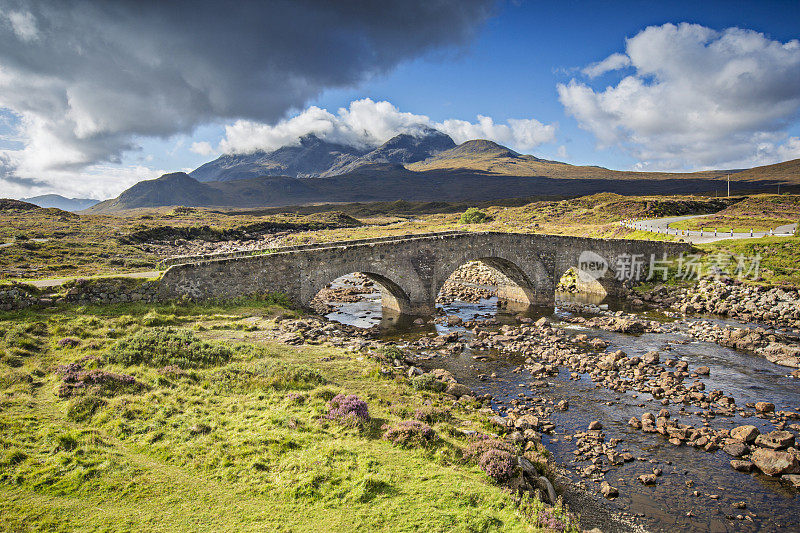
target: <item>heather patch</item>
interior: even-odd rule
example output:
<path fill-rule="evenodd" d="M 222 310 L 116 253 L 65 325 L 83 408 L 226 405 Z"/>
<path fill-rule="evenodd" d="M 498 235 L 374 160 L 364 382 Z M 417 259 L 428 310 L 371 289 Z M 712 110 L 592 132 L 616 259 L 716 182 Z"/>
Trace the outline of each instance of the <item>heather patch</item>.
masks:
<path fill-rule="evenodd" d="M 512 478 L 516 470 L 514 456 L 509 452 L 502 450 L 493 448 L 488 450 L 481 455 L 479 461 L 480 468 L 496 482 L 501 482 L 506 481 Z"/>
<path fill-rule="evenodd" d="M 370 420 L 367 403 L 355 395 L 350 395 L 338 394 L 327 403 L 327 413 L 324 418 L 335 421 L 342 425 L 352 427 L 359 427 Z"/>
<path fill-rule="evenodd" d="M 436 437 L 434 430 L 426 424 L 417 420 L 404 420 L 393 426 L 386 427 L 384 438 L 396 446 L 407 447 L 423 447 L 433 442 Z"/>
<path fill-rule="evenodd" d="M 87 394 L 92 394 L 100 396 L 114 396 L 120 394 L 141 392 L 146 386 L 139 382 L 131 375 L 119 374 L 98 369 L 85 370 L 82 365 L 75 363 L 59 366 L 57 371 L 62 377 L 62 382 L 57 392 L 58 397 L 67 398 Z"/>

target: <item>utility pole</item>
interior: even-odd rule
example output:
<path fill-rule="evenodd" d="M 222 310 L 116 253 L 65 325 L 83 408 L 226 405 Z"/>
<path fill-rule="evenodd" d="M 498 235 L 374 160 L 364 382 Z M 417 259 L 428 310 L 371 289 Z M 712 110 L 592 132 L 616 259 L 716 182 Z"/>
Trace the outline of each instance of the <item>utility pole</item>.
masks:
<path fill-rule="evenodd" d="M 730 197 L 730 175 L 727 175 L 727 196 Z"/>

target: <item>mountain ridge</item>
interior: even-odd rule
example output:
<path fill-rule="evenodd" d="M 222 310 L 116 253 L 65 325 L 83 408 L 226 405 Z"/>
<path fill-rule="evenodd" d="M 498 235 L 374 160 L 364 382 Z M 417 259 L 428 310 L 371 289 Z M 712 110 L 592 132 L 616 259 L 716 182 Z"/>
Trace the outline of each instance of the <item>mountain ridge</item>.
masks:
<path fill-rule="evenodd" d="M 414 171 L 398 164 L 376 163 L 362 166 L 346 174 L 324 178 L 295 178 L 288 176 L 265 176 L 243 179 L 202 183 L 185 173 L 172 173 L 153 180 L 140 182 L 113 199 L 102 202 L 86 210 L 93 213 L 112 213 L 130 209 L 176 205 L 207 207 L 273 207 L 322 203 L 339 203 L 393 201 L 400 199 L 408 201 L 481 201 L 545 195 L 576 196 L 605 192 L 621 194 L 690 194 L 720 192 L 725 191 L 725 183 L 715 173 L 667 174 L 660 178 L 634 180 L 627 176 L 615 178 L 556 178 L 544 176 L 515 176 L 462 168 Z M 733 191 L 773 189 L 779 185 L 800 185 L 800 159 L 741 171 L 743 179 L 731 180 Z M 785 168 L 794 169 L 794 175 L 782 174 Z"/>
<path fill-rule="evenodd" d="M 284 146 L 272 151 L 258 151 L 246 154 L 226 154 L 195 169 L 189 175 L 201 182 L 218 181 L 228 181 L 263 176 L 287 176 L 297 178 L 309 178 L 330 177 L 351 172 L 362 166 L 377 163 L 406 164 L 421 161 L 456 146 L 455 142 L 447 135 L 430 127 L 421 127 L 412 133 L 399 133 L 376 148 L 362 148 L 326 141 L 313 134 L 308 134 L 300 138 L 298 144 Z"/>
<path fill-rule="evenodd" d="M 42 208 L 57 208 L 66 211 L 76 212 L 90 207 L 100 202 L 100 200 L 83 198 L 69 198 L 56 194 L 47 194 L 26 198 L 19 199 Z"/>

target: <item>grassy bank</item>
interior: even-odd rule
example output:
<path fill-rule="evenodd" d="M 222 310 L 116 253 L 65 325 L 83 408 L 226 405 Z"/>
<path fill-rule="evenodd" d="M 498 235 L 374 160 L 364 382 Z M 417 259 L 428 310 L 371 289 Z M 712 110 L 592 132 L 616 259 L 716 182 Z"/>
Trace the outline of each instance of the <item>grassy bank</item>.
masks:
<path fill-rule="evenodd" d="M 364 353 L 323 344 L 290 346 L 274 341 L 276 322 L 293 312 L 255 302 L 232 305 L 135 305 L 57 309 L 0 315 L 0 517 L 0 529 L 10 531 L 250 531 L 534 531 L 539 503 L 520 513 L 510 496 L 462 454 L 469 443 L 463 429 L 483 431 L 486 414 L 438 393 L 415 390 L 406 377 L 387 372 L 380 353 Z M 383 426 L 413 417 L 420 408 L 437 436 L 422 446 L 396 446 L 383 438 Z M 342 424 L 326 416 L 330 399 L 340 393 L 357 396 L 367 402 L 370 419 L 358 424 Z"/>
<path fill-rule="evenodd" d="M 762 282 L 769 284 L 788 284 L 796 287 L 800 286 L 800 237 L 769 237 L 748 239 L 720 241 L 696 246 L 707 255 L 704 259 L 706 266 L 710 266 L 720 257 L 725 261 L 729 261 L 732 269 L 737 266 L 737 257 L 747 258 L 746 265 L 750 266 L 753 262 L 752 258 L 758 257 L 759 275 Z"/>

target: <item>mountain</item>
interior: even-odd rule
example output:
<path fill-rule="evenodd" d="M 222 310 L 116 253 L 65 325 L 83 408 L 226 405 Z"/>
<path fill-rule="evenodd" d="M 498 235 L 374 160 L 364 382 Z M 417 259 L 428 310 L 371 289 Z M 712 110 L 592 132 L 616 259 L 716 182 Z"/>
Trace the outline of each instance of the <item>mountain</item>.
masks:
<path fill-rule="evenodd" d="M 508 176 L 528 176 L 549 177 L 563 179 L 612 179 L 616 180 L 633 179 L 674 179 L 682 177 L 710 179 L 717 178 L 732 171 L 711 171 L 687 173 L 617 171 L 597 166 L 578 166 L 556 161 L 541 159 L 531 155 L 521 154 L 489 140 L 472 140 L 419 162 L 407 165 L 408 170 L 421 171 L 456 169 L 466 169 Z"/>
<path fill-rule="evenodd" d="M 116 198 L 93 206 L 89 211 L 99 213 L 160 206 L 274 207 L 305 204 L 394 201 L 479 201 L 537 196 L 577 196 L 605 192 L 621 194 L 689 194 L 723 192 L 729 175 L 733 192 L 796 188 L 800 187 L 800 160 L 747 169 L 677 173 L 618 171 L 596 166 L 578 166 L 519 153 L 492 141 L 477 139 L 457 145 L 445 134 L 429 128 L 414 134 L 399 134 L 373 150 L 365 151 L 324 141 L 313 135 L 302 137 L 299 145 L 246 155 L 228 155 L 206 164 L 189 174 L 175 173 L 138 183 Z"/>
<path fill-rule="evenodd" d="M 370 150 L 328 142 L 312 134 L 301 137 L 299 145 L 282 147 L 270 152 L 260 151 L 250 154 L 228 154 L 203 165 L 189 174 L 200 182 L 236 180 L 262 176 L 287 176 L 297 178 L 307 178 L 328 177 L 345 174 L 365 165 L 386 163 L 395 164 L 415 163 L 457 146 L 449 136 L 432 128 L 422 127 L 414 134 L 405 133 L 397 135 L 377 148 Z"/>
<path fill-rule="evenodd" d="M 413 163 L 427 159 L 456 146 L 453 140 L 448 135 L 431 128 L 425 128 L 414 134 L 403 133 L 392 138 L 379 147 L 349 163 L 335 165 L 322 173 L 319 177 L 329 177 L 348 173 L 366 165 L 382 164 L 386 163 L 403 165 Z"/>
<path fill-rule="evenodd" d="M 35 205 L 39 207 L 48 208 L 57 208 L 66 211 L 80 211 L 90 207 L 100 202 L 100 200 L 90 199 L 68 198 L 55 194 L 48 194 L 27 198 L 22 198 L 21 200 Z"/>
<path fill-rule="evenodd" d="M 218 191 L 194 179 L 184 172 L 178 172 L 164 175 L 156 179 L 141 181 L 124 191 L 116 198 L 102 202 L 90 208 L 89 212 L 115 211 L 137 207 L 175 205 L 195 206 L 224 205 L 226 200 Z"/>
<path fill-rule="evenodd" d="M 712 173 L 680 174 L 662 174 L 660 179 L 650 177 L 645 173 L 637 173 L 642 179 L 634 180 L 626 172 L 615 178 L 592 177 L 563 179 L 559 177 L 518 176 L 461 168 L 412 171 L 399 164 L 380 163 L 361 166 L 346 174 L 323 178 L 298 178 L 283 176 L 272 176 L 201 183 L 185 173 L 169 174 L 155 180 L 143 181 L 124 192 L 116 199 L 103 202 L 89 209 L 89 213 L 110 213 L 129 209 L 176 205 L 232 207 L 273 207 L 322 203 L 340 203 L 394 201 L 480 201 L 539 196 L 578 196 L 606 192 L 647 195 L 711 193 L 724 190 L 725 182 Z M 748 170 L 755 178 L 736 181 L 732 180 L 733 192 L 769 189 L 773 192 L 778 184 L 800 184 L 800 160 L 781 165 L 799 170 L 792 174 L 784 174 L 779 178 L 776 170 L 763 167 Z M 761 174 L 774 177 L 758 179 Z M 563 163 L 548 164 L 571 167 Z M 585 167 L 611 172 L 597 167 Z"/>
<path fill-rule="evenodd" d="M 200 182 L 218 181 L 227 181 L 264 176 L 289 176 L 299 178 L 315 178 L 334 166 L 343 166 L 354 161 L 368 152 L 368 150 L 327 142 L 310 133 L 301 138 L 298 146 L 285 146 L 270 152 L 260 151 L 250 154 L 232 154 L 224 155 L 215 160 L 205 164 L 189 174 Z"/>

